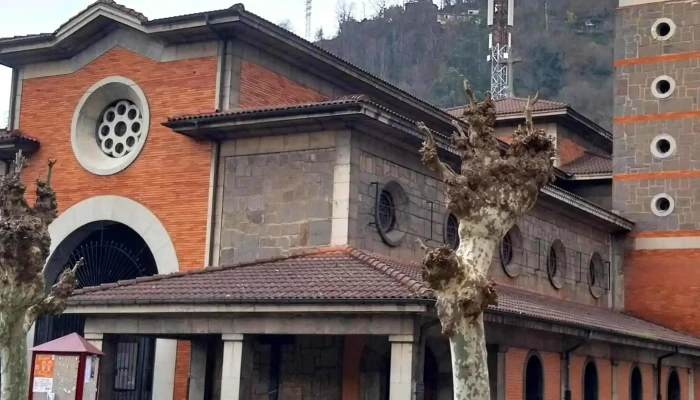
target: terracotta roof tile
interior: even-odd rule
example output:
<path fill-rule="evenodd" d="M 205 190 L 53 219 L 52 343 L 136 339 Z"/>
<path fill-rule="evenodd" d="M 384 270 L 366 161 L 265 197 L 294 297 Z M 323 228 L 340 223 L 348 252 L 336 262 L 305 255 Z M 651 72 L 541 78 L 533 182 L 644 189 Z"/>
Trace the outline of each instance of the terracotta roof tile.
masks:
<path fill-rule="evenodd" d="M 576 175 L 589 175 L 608 174 L 612 174 L 612 158 L 609 156 L 600 155 L 588 152 L 585 152 L 582 156 L 566 165 L 562 166 L 561 169 L 568 173 Z"/>
<path fill-rule="evenodd" d="M 421 280 L 421 266 L 415 263 L 407 263 L 348 247 L 322 249 L 317 253 L 234 266 L 214 268 L 145 278 L 76 291 L 69 304 L 126 304 L 143 302 L 157 304 L 180 303 L 230 303 L 300 301 L 430 301 L 431 292 Z M 497 288 L 499 296 L 499 305 L 489 308 L 487 312 L 549 322 L 642 339 L 700 348 L 700 340 L 612 310 L 575 303 L 500 284 Z"/>
<path fill-rule="evenodd" d="M 39 140 L 33 137 L 27 135 L 23 133 L 19 130 L 14 130 L 0 129 L 0 140 L 16 138 L 28 141 L 33 142 L 39 143 Z"/>
<path fill-rule="evenodd" d="M 517 114 L 524 114 L 525 108 L 527 102 L 527 98 L 506 98 L 495 100 L 496 111 L 497 115 L 501 116 Z M 552 111 L 563 111 L 567 109 L 568 105 L 564 103 L 546 100 L 539 100 L 535 105 L 533 109 L 533 113 Z M 454 117 L 461 117 L 466 105 L 446 109 L 445 111 Z"/>

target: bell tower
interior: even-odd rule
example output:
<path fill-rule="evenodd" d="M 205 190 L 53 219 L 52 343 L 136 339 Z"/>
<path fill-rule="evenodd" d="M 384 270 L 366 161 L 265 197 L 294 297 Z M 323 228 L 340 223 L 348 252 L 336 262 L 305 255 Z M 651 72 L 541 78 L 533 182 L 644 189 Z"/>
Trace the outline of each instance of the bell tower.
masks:
<path fill-rule="evenodd" d="M 700 335 L 700 312 L 697 308 L 700 292 L 691 289 L 700 284 L 700 142 L 700 36 L 692 34 L 700 29 L 700 3 L 686 0 L 619 0 L 619 7 L 616 12 L 614 114 L 613 208 L 636 223 L 636 228 L 628 242 L 628 252 L 624 262 L 625 293 L 625 309 L 642 318 L 696 335 Z"/>

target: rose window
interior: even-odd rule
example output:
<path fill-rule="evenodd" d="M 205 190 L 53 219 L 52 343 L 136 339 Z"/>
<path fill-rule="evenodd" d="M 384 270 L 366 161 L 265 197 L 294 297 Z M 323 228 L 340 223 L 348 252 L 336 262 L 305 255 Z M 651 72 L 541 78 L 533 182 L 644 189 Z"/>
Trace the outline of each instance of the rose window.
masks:
<path fill-rule="evenodd" d="M 128 100 L 120 100 L 115 103 L 113 103 L 104 110 L 100 119 L 97 134 L 97 140 L 103 153 L 113 158 L 121 158 L 128 154 L 134 149 L 141 139 L 143 127 L 142 114 L 138 107 L 132 102 Z"/>

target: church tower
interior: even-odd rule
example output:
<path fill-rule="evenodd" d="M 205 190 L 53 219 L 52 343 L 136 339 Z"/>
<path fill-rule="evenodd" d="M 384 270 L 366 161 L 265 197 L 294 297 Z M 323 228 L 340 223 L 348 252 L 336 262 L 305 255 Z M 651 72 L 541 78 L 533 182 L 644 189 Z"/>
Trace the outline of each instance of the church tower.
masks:
<path fill-rule="evenodd" d="M 614 114 L 613 208 L 637 223 L 629 242 L 624 266 L 626 310 L 645 319 L 696 335 L 700 335 L 700 256 L 700 103 L 700 2 L 687 0 L 619 0 L 619 7 L 616 12 Z"/>

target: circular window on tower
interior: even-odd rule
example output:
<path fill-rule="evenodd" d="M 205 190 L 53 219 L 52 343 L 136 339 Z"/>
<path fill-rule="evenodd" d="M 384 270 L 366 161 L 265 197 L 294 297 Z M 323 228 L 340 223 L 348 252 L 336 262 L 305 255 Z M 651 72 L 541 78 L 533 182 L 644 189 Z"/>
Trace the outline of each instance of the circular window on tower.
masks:
<path fill-rule="evenodd" d="M 657 136 L 653 139 L 651 144 L 650 149 L 655 158 L 662 159 L 667 158 L 674 154 L 676 150 L 676 144 L 675 139 L 671 136 L 666 134 L 662 134 Z"/>
<path fill-rule="evenodd" d="M 97 175 L 112 175 L 124 170 L 136 159 L 143 147 L 147 138 L 150 120 L 149 107 L 144 92 L 132 81 L 123 77 L 110 77 L 96 83 L 82 97 L 74 114 L 71 133 L 71 141 L 74 154 L 83 168 Z"/>
<path fill-rule="evenodd" d="M 656 215 L 660 217 L 664 217 L 669 215 L 673 212 L 675 205 L 673 198 L 669 195 L 665 193 L 655 195 L 651 202 L 651 206 L 652 212 Z"/>
<path fill-rule="evenodd" d="M 652 93 L 656 98 L 663 99 L 668 98 L 674 91 L 676 87 L 676 82 L 672 77 L 665 75 L 657 77 L 652 83 L 651 88 Z"/>
<path fill-rule="evenodd" d="M 660 18 L 655 21 L 652 25 L 651 30 L 652 37 L 656 40 L 660 41 L 664 41 L 668 40 L 674 36 L 676 29 L 676 25 L 671 19 L 667 18 Z"/>
<path fill-rule="evenodd" d="M 385 244 L 394 247 L 398 246 L 405 235 L 405 229 L 400 229 L 407 224 L 407 217 L 405 209 L 408 203 L 407 196 L 399 183 L 395 181 L 391 181 L 383 186 L 379 191 L 376 199 L 375 218 L 375 223 L 377 230 Z"/>

